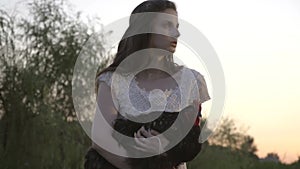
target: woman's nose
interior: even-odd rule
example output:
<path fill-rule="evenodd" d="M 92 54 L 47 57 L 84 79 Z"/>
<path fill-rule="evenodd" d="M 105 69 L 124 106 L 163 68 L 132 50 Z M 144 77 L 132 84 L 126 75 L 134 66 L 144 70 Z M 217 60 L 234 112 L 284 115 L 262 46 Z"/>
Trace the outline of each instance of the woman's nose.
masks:
<path fill-rule="evenodd" d="M 180 36 L 180 32 L 179 32 L 178 28 L 174 28 L 172 32 L 172 36 L 175 38 L 178 38 Z"/>

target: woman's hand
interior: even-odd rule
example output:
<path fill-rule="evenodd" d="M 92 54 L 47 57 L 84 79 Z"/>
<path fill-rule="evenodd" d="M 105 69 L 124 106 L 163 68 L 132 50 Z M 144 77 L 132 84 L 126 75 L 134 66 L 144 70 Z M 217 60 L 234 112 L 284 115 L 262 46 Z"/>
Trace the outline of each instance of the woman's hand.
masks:
<path fill-rule="evenodd" d="M 146 130 L 143 125 L 134 135 L 135 137 L 135 144 L 136 142 L 135 148 L 140 151 L 152 153 L 159 154 L 163 153 L 165 148 L 169 143 L 169 140 L 162 135 L 159 137 L 156 136 L 160 134 L 160 133 L 154 130 Z"/>

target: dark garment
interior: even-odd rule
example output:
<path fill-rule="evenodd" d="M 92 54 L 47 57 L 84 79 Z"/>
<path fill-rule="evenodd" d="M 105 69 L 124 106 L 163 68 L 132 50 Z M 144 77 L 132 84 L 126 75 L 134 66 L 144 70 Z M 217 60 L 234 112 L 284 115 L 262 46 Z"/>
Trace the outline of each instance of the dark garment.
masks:
<path fill-rule="evenodd" d="M 144 168 L 151 169 L 170 169 L 179 166 L 183 162 L 191 161 L 201 150 L 201 143 L 198 143 L 198 138 L 200 134 L 199 118 L 197 118 L 192 128 L 189 133 L 185 136 L 183 140 L 174 147 L 162 155 L 141 159 L 132 159 L 128 162 L 131 162 L 131 166 L 136 169 Z M 87 153 L 85 157 L 85 161 L 84 166 L 85 169 L 119 169 L 114 166 L 104 158 L 94 149 L 90 148 Z M 161 117 L 156 120 L 150 124 L 144 126 L 144 127 L 154 129 L 160 133 L 164 132 L 165 129 L 170 127 L 177 118 L 178 112 L 176 114 L 175 112 L 171 113 L 164 112 Z M 129 122 L 123 118 L 118 118 L 115 122 L 114 128 L 123 134 L 133 137 L 133 133 L 140 128 L 141 128 L 141 124 L 136 124 L 133 122 Z M 134 144 L 125 142 L 116 138 L 121 144 Z M 186 112 L 194 112 L 193 110 L 187 111 L 193 107 L 190 106 L 186 108 Z M 201 104 L 199 107 L 199 115 L 201 118 Z M 183 120 L 183 125 L 187 122 L 193 122 L 189 120 Z M 175 129 L 178 136 L 180 134 L 180 130 Z M 129 145 L 125 147 L 130 147 Z M 187 119 L 189 119 L 187 115 Z"/>
<path fill-rule="evenodd" d="M 121 145 L 127 149 L 131 156 L 136 156 L 136 149 L 131 146 L 135 144 L 134 139 L 130 140 L 124 140 L 123 135 L 130 137 L 134 137 L 134 133 L 135 133 L 143 126 L 147 130 L 152 129 L 160 133 L 164 133 L 168 129 L 168 133 L 163 135 L 169 140 L 173 140 L 175 136 L 183 139 L 174 146 L 170 147 L 167 146 L 168 151 L 161 154 L 145 158 L 133 158 L 128 161 L 132 169 L 171 169 L 178 166 L 183 163 L 193 160 L 201 150 L 201 144 L 198 140 L 201 132 L 199 124 L 199 116 L 195 120 L 192 113 L 196 111 L 195 106 L 189 105 L 179 112 L 152 112 L 148 114 L 142 114 L 138 116 L 132 116 L 129 120 L 124 117 L 122 118 L 117 118 L 114 122 L 114 130 L 112 135 Z M 154 121 L 142 123 L 137 121 L 145 119 L 151 119 L 151 116 L 157 117 Z M 187 123 L 195 123 L 190 130 L 185 127 Z M 174 126 L 174 122 L 178 123 Z M 121 137 L 119 133 L 123 134 Z M 180 118 L 177 117 L 180 115 Z"/>
<path fill-rule="evenodd" d="M 85 156 L 85 158 L 84 169 L 118 169 L 110 163 L 98 153 L 95 149 L 91 148 L 90 148 Z"/>

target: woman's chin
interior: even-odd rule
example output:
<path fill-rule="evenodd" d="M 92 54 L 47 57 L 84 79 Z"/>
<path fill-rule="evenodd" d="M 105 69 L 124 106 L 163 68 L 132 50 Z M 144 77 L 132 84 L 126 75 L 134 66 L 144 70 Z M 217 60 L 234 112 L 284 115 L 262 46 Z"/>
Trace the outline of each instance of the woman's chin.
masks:
<path fill-rule="evenodd" d="M 176 47 L 170 47 L 169 50 L 169 52 L 174 53 L 176 51 Z"/>

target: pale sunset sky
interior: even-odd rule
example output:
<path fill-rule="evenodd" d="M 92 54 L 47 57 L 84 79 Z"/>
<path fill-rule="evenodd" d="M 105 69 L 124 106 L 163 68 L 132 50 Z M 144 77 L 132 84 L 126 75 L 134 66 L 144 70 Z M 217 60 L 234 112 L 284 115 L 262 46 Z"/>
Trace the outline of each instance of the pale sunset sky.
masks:
<path fill-rule="evenodd" d="M 240 125 L 249 127 L 248 134 L 254 137 L 258 149 L 257 156 L 264 157 L 269 152 L 275 152 L 279 154 L 282 161 L 289 163 L 297 159 L 300 154 L 300 102 L 300 53 L 300 0 L 294 0 L 212 0 L 208 1 L 174 0 L 177 5 L 179 18 L 180 18 L 194 25 L 209 41 L 214 48 L 218 56 L 223 67 L 226 83 L 226 102 L 224 110 L 224 115 L 234 119 Z M 74 9 L 79 10 L 88 15 L 93 16 L 98 15 L 101 19 L 101 23 L 106 25 L 129 15 L 134 8 L 144 0 L 68 0 L 74 5 Z M 204 75 L 211 92 L 209 72 L 204 69 L 205 65 L 195 64 L 192 56 L 186 56 L 188 52 L 184 46 L 179 43 L 177 50 L 175 54 L 189 66 L 199 70 Z M 0 3 L 1 5 L 12 6 L 16 2 L 5 0 Z M 209 102 L 205 105 L 213 106 Z"/>

